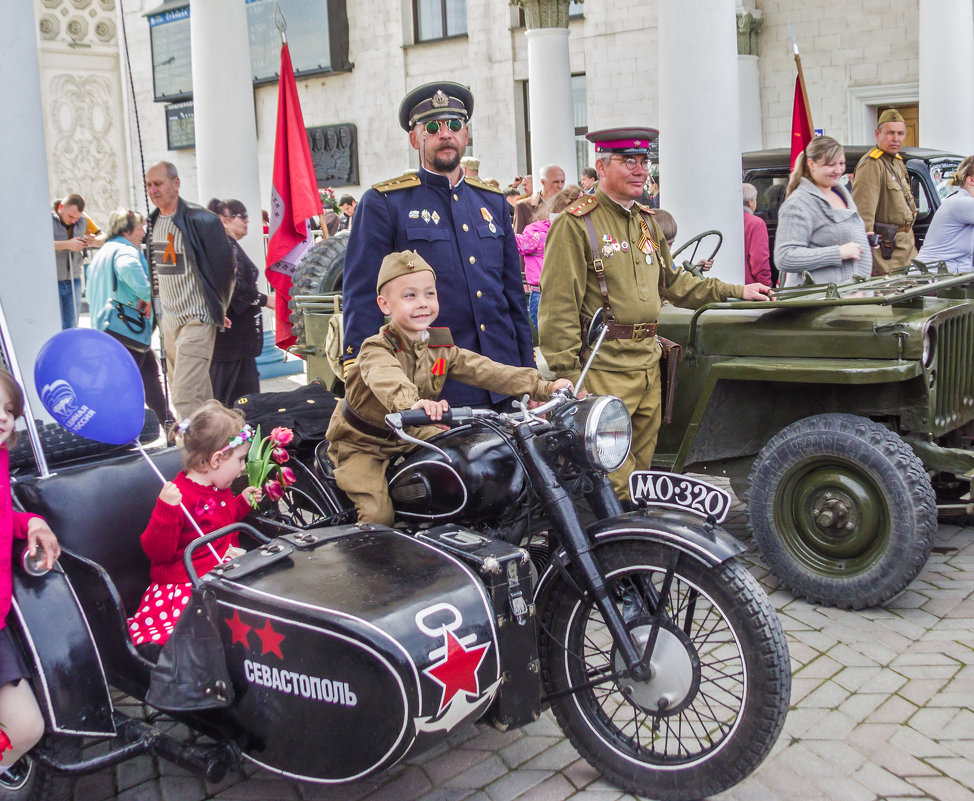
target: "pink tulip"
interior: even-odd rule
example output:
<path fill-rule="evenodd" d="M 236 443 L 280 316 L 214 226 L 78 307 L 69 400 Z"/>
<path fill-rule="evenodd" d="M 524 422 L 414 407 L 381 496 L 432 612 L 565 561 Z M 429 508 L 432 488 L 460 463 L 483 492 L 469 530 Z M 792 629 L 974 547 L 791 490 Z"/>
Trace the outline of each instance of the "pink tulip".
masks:
<path fill-rule="evenodd" d="M 277 447 L 272 450 L 272 459 L 279 464 L 285 464 L 289 459 L 289 453 L 284 447 Z"/>
<path fill-rule="evenodd" d="M 289 467 L 282 467 L 280 470 L 281 483 L 286 487 L 296 483 L 296 477 L 294 471 Z"/>
<path fill-rule="evenodd" d="M 273 501 L 279 501 L 283 496 L 283 488 L 280 482 L 273 480 L 267 482 L 264 486 L 264 494 Z"/>
<path fill-rule="evenodd" d="M 292 430 L 285 427 L 276 427 L 271 432 L 269 436 L 270 440 L 276 445 L 282 447 L 286 446 L 291 443 L 294 437 Z"/>

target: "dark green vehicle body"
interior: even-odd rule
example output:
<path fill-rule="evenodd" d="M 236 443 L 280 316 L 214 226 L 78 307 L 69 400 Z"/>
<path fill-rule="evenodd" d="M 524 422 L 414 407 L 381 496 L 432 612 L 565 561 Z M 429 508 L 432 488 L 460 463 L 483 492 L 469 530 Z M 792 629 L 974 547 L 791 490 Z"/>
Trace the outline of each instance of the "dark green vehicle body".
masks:
<path fill-rule="evenodd" d="M 930 553 L 937 515 L 974 514 L 968 494 L 974 468 L 974 276 L 914 271 L 904 276 L 876 278 L 850 284 L 807 286 L 779 291 L 774 303 L 716 303 L 693 312 L 666 305 L 660 315 L 660 334 L 683 345 L 673 420 L 662 427 L 653 466 L 658 469 L 728 476 L 738 496 L 746 499 L 755 542 L 778 577 L 800 596 L 819 603 L 854 608 L 881 603 L 899 592 L 918 574 Z"/>

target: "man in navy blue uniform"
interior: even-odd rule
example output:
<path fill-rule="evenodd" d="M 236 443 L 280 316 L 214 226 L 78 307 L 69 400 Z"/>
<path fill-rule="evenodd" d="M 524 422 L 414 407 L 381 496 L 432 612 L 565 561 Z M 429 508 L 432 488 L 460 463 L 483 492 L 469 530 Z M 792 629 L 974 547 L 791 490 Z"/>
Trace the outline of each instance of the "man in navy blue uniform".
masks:
<path fill-rule="evenodd" d="M 493 360 L 515 366 L 535 366 L 516 243 L 504 193 L 475 178 L 465 177 L 460 162 L 469 138 L 467 122 L 473 112 L 473 97 L 468 88 L 450 81 L 424 85 L 408 93 L 399 107 L 399 121 L 420 156 L 419 174 L 407 174 L 372 186 L 359 202 L 347 250 L 343 280 L 344 348 L 343 360 L 346 368 L 355 360 L 362 342 L 379 331 L 384 319 L 375 301 L 375 285 L 381 262 L 392 251 L 415 250 L 436 270 L 440 309 L 437 323 L 450 329 L 457 346 L 473 350 Z M 505 402 L 505 397 L 447 379 L 441 394 L 452 405 L 486 406 Z"/>

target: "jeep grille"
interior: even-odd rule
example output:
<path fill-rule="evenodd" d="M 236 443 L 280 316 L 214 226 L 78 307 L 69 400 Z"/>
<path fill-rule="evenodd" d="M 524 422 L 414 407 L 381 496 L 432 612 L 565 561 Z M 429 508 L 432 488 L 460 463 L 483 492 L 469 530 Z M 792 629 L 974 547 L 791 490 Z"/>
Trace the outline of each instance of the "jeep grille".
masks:
<path fill-rule="evenodd" d="M 974 417 L 974 314 L 967 313 L 947 317 L 940 320 L 936 328 L 937 342 L 935 407 L 934 418 L 937 429 L 950 430 L 965 423 Z"/>

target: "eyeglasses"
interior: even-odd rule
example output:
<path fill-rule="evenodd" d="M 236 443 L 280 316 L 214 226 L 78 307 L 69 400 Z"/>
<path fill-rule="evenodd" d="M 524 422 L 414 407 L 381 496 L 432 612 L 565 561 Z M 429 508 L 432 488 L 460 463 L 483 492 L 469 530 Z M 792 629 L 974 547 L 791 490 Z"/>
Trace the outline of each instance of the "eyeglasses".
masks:
<path fill-rule="evenodd" d="M 229 218 L 237 218 L 241 219 L 246 222 L 247 220 L 248 222 L 248 215 L 246 214 L 233 214 L 229 216 L 231 217 Z"/>
<path fill-rule="evenodd" d="M 626 167 L 629 171 L 642 170 L 649 171 L 650 163 L 647 158 L 639 159 L 631 157 L 614 156 L 610 159 L 619 159 Z"/>
<path fill-rule="evenodd" d="M 450 119 L 448 120 L 431 120 L 426 122 L 424 126 L 427 133 L 432 135 L 438 133 L 445 124 L 451 132 L 456 133 L 461 131 L 464 124 L 462 120 L 456 119 Z"/>

